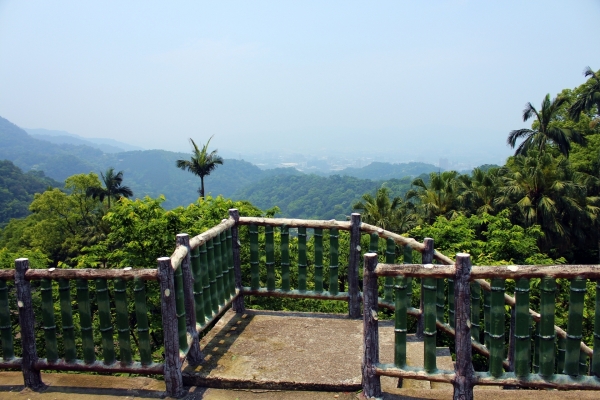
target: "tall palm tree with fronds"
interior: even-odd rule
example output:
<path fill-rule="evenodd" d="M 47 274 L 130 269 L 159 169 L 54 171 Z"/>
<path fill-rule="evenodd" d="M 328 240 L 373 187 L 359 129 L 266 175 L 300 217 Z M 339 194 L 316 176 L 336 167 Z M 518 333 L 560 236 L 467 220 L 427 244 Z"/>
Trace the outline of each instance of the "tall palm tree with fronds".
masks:
<path fill-rule="evenodd" d="M 585 235 L 584 226 L 595 220 L 599 210 L 597 206 L 599 199 L 588 195 L 586 185 L 581 175 L 573 172 L 570 167 L 568 159 L 564 157 L 554 157 L 548 153 L 539 154 L 533 149 L 528 156 L 520 156 L 511 157 L 503 168 L 502 179 L 502 184 L 495 202 L 500 206 L 515 207 L 526 226 L 536 224 L 541 226 L 545 234 L 545 248 L 548 249 L 553 246 L 568 246 L 573 239 L 583 240 Z"/>
<path fill-rule="evenodd" d="M 205 198 L 205 193 L 204 178 L 209 175 L 219 165 L 223 165 L 223 159 L 217 154 L 217 150 L 213 150 L 212 152 L 208 153 L 208 147 L 212 137 L 212 135 L 205 145 L 199 148 L 194 141 L 190 138 L 193 149 L 192 150 L 192 156 L 190 160 L 176 160 L 176 166 L 182 170 L 186 170 L 200 177 L 201 185 L 198 191 L 201 198 Z"/>
<path fill-rule="evenodd" d="M 377 190 L 375 197 L 368 193 L 363 194 L 360 201 L 356 202 L 353 206 L 353 209 L 361 211 L 361 217 L 364 222 L 375 225 L 384 229 L 392 229 L 392 225 L 394 224 L 394 213 L 403 199 L 397 197 L 390 199 L 389 195 L 390 189 L 383 186 Z"/>
<path fill-rule="evenodd" d="M 111 206 L 111 199 L 117 200 L 122 197 L 128 198 L 134 195 L 132 191 L 128 186 L 122 186 L 123 178 L 123 171 L 115 172 L 113 167 L 109 167 L 104 174 L 101 171 L 101 177 L 105 187 L 100 187 L 94 186 L 87 188 L 86 192 L 87 196 L 94 198 L 98 198 L 102 203 L 106 197 L 109 209 Z"/>
<path fill-rule="evenodd" d="M 448 218 L 452 218 L 458 214 L 458 208 L 460 189 L 459 174 L 455 171 L 446 171 L 439 173 L 430 173 L 429 180 L 427 184 L 420 178 L 413 180 L 412 184 L 417 189 L 411 189 L 407 194 L 407 199 L 418 198 L 418 208 L 422 217 L 426 222 L 431 223 L 440 215 L 444 216 Z"/>
<path fill-rule="evenodd" d="M 581 145 L 585 145 L 585 138 L 578 132 L 571 129 L 559 128 L 551 123 L 556 119 L 558 111 L 566 102 L 566 98 L 559 96 L 551 100 L 548 93 L 542 102 L 541 109 L 538 111 L 531 103 L 527 103 L 523 111 L 523 122 L 527 121 L 531 118 L 536 118 L 531 129 L 520 129 L 511 131 L 507 139 L 507 143 L 514 149 L 518 140 L 523 139 L 525 140 L 516 148 L 515 155 L 526 155 L 529 150 L 536 149 L 539 155 L 543 153 L 549 143 L 554 144 L 564 156 L 568 156 L 571 148 L 571 142 L 577 143 Z"/>
<path fill-rule="evenodd" d="M 491 215 L 495 214 L 496 208 L 494 202 L 501 184 L 499 176 L 500 168 L 491 168 L 486 171 L 479 168 L 475 168 L 471 176 L 465 175 L 460 176 L 461 189 L 458 198 L 463 208 L 480 215 L 486 213 Z"/>
<path fill-rule="evenodd" d="M 584 76 L 589 78 L 584 88 L 582 93 L 578 96 L 577 100 L 573 103 L 569 109 L 569 115 L 573 120 L 578 121 L 582 112 L 591 110 L 595 106 L 597 107 L 596 112 L 600 114 L 600 74 L 595 72 L 588 66 L 584 71 Z"/>

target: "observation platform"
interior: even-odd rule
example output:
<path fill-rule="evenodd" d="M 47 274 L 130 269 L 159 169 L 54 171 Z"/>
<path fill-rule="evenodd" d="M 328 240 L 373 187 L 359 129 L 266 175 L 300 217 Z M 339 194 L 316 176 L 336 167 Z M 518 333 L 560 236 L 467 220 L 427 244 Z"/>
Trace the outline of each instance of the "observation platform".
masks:
<path fill-rule="evenodd" d="M 229 400 L 270 400 L 279 399 L 302 400 L 340 399 L 345 400 L 360 398 L 362 342 L 362 320 L 353 320 L 341 315 L 247 310 L 244 315 L 237 315 L 229 310 L 201 341 L 205 363 L 197 367 L 184 366 L 183 374 L 184 384 L 190 388 L 184 399 Z M 166 398 L 164 381 L 145 377 L 125 377 L 62 373 L 42 374 L 47 387 L 38 393 L 24 388 L 21 371 L 0 372 L 0 399 L 54 399 L 59 400 L 82 399 L 139 399 Z M 397 379 L 382 377 L 383 399 L 452 399 L 452 385 L 406 380 L 401 389 L 396 388 Z M 488 399 L 561 399 L 596 399 L 598 392 L 542 390 L 504 390 L 493 387 L 475 387 L 475 398 Z M 388 356 L 393 354 L 393 322 L 380 321 L 380 352 L 383 362 L 393 362 Z M 423 343 L 410 336 L 407 345 L 407 361 L 410 366 L 423 366 Z M 437 359 L 438 369 L 454 369 L 449 349 L 438 348 Z"/>

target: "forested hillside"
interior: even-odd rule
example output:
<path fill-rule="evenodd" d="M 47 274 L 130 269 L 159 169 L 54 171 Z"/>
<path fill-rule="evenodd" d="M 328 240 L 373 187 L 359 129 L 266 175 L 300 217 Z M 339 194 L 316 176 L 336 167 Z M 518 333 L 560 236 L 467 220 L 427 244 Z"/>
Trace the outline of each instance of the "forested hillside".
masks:
<path fill-rule="evenodd" d="M 41 193 L 49 188 L 62 186 L 59 182 L 45 176 L 43 172 L 39 171 L 31 171 L 24 173 L 16 166 L 12 162 L 5 160 L 0 160 L 0 227 L 4 226 L 11 218 L 22 218 L 29 214 L 29 206 L 33 199 L 35 193 Z"/>
<path fill-rule="evenodd" d="M 373 162 L 370 164 L 361 168 L 346 168 L 334 174 L 344 176 L 350 176 L 362 179 L 381 180 L 385 180 L 401 178 L 409 176 L 414 177 L 424 174 L 428 174 L 432 172 L 439 172 L 441 169 L 431 164 L 419 162 L 399 163 L 395 164 L 382 162 Z"/>
<path fill-rule="evenodd" d="M 315 175 L 279 175 L 256 182 L 234 193 L 233 198 L 247 200 L 261 209 L 268 209 L 276 206 L 280 207 L 281 216 L 295 218 L 333 219 L 344 220 L 352 211 L 352 205 L 360 198 L 363 193 L 372 192 L 384 185 L 389 188 L 395 196 L 403 196 L 410 188 L 411 178 L 397 179 L 392 179 L 388 181 L 378 181 L 338 175 L 323 177 Z"/>

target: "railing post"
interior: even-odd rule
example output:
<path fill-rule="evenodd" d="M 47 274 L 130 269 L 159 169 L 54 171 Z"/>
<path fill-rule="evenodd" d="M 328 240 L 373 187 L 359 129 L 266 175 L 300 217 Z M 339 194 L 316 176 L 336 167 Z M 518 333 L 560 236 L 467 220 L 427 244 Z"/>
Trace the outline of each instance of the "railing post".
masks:
<path fill-rule="evenodd" d="M 34 390 L 41 389 L 44 385 L 42 381 L 40 371 L 35 369 L 34 363 L 38 360 L 35 339 L 35 323 L 31 293 L 30 283 L 25 278 L 25 274 L 29 267 L 29 262 L 27 258 L 20 258 L 15 260 L 16 273 L 15 274 L 15 284 L 17 291 L 17 300 L 22 346 L 22 369 L 25 386 Z"/>
<path fill-rule="evenodd" d="M 378 313 L 378 281 L 377 276 L 374 272 L 377 265 L 377 253 L 366 253 L 364 257 L 363 286 L 363 349 L 364 351 L 362 363 L 362 379 L 363 393 L 366 398 L 381 397 L 381 387 L 380 378 L 375 372 L 376 365 L 379 361 Z"/>
<path fill-rule="evenodd" d="M 471 298 L 469 281 L 471 270 L 471 264 L 470 255 L 465 253 L 458 253 L 456 256 L 456 273 L 454 281 L 455 329 L 455 346 L 456 352 L 455 373 L 455 377 L 452 382 L 454 389 L 453 400 L 474 400 L 473 389 L 475 377 L 472 361 L 471 332 L 470 319 L 471 310 L 470 302 Z"/>
<path fill-rule="evenodd" d="M 349 305 L 349 314 L 350 318 L 360 318 L 360 301 L 358 275 L 361 249 L 360 246 L 361 230 L 360 232 L 361 220 L 361 215 L 358 213 L 352 213 L 351 216 L 350 239 L 350 249 L 348 271 L 348 283 Z M 377 294 L 375 301 L 377 304 Z M 364 281 L 363 283 L 363 291 L 364 289 Z"/>
<path fill-rule="evenodd" d="M 203 359 L 202 353 L 200 347 L 198 334 L 196 328 L 196 318 L 194 292 L 194 279 L 191 270 L 191 252 L 189 235 L 185 233 L 176 234 L 176 242 L 177 246 L 185 246 L 187 249 L 187 256 L 182 260 L 181 265 L 183 277 L 183 284 L 186 319 L 187 330 L 188 334 L 192 336 L 192 342 L 187 355 L 187 360 L 190 365 L 195 366 L 200 364 Z"/>
<path fill-rule="evenodd" d="M 157 259 L 158 267 L 158 275 L 160 286 L 161 309 L 164 340 L 164 377 L 168 396 L 177 397 L 183 394 L 183 388 L 179 347 L 178 324 L 177 324 L 174 274 L 169 257 L 162 257 Z"/>
<path fill-rule="evenodd" d="M 423 285 L 424 278 L 421 278 L 420 299 L 420 306 L 419 304 L 420 313 L 417 319 L 416 337 L 420 339 L 424 339 L 424 283 Z M 422 253 L 422 264 L 431 264 L 433 261 L 434 248 L 433 247 L 433 239 L 429 238 L 425 238 L 424 243 L 425 247 Z"/>
<path fill-rule="evenodd" d="M 235 223 L 231 229 L 233 249 L 233 261 L 234 271 L 235 287 L 238 294 L 234 300 L 232 306 L 235 312 L 239 314 L 245 312 L 245 302 L 244 297 L 241 293 L 243 288 L 242 283 L 241 261 L 240 256 L 240 246 L 238 225 L 239 219 L 239 211 L 236 209 L 230 209 L 229 212 L 230 217 L 234 219 Z"/>

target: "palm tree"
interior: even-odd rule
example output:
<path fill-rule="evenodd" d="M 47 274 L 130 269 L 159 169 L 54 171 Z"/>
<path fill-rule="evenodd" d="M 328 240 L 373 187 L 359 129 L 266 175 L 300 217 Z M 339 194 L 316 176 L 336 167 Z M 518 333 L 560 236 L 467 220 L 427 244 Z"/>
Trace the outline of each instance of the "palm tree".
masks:
<path fill-rule="evenodd" d="M 123 170 L 115 174 L 113 166 L 106 170 L 106 174 L 101 172 L 101 176 L 105 187 L 100 187 L 94 186 L 87 188 L 86 192 L 87 196 L 94 198 L 98 198 L 102 203 L 106 197 L 107 199 L 109 209 L 111 206 L 111 198 L 117 200 L 121 197 L 127 198 L 132 196 L 133 194 L 132 190 L 126 186 L 122 186 L 123 176 Z"/>
<path fill-rule="evenodd" d="M 495 203 L 502 206 L 514 206 L 521 216 L 526 226 L 535 224 L 540 225 L 545 235 L 545 248 L 549 249 L 553 246 L 564 247 L 568 248 L 570 239 L 584 240 L 585 235 L 584 225 L 594 221 L 599 210 L 597 206 L 598 199 L 588 195 L 586 186 L 582 176 L 573 172 L 570 167 L 568 159 L 563 157 L 554 158 L 550 153 L 538 154 L 536 150 L 532 150 L 528 156 L 517 156 L 511 157 L 503 168 L 502 179 L 503 183 Z"/>
<path fill-rule="evenodd" d="M 546 145 L 549 143 L 555 144 L 563 155 L 568 156 L 571 148 L 570 143 L 572 142 L 585 145 L 585 139 L 580 133 L 570 129 L 555 127 L 552 123 L 556 118 L 560 108 L 566 103 L 566 98 L 559 96 L 551 100 L 548 93 L 542 102 L 541 110 L 539 112 L 531 103 L 527 103 L 523 111 L 523 121 L 527 121 L 534 116 L 536 120 L 530 129 L 520 129 L 511 131 L 506 142 L 513 148 L 514 148 L 518 139 L 525 139 L 516 149 L 515 155 L 526 155 L 529 150 L 536 149 L 540 155 L 545 151 Z"/>
<path fill-rule="evenodd" d="M 458 179 L 459 175 L 457 171 L 446 171 L 439 173 L 430 173 L 430 178 L 427 185 L 420 177 L 416 179 L 411 183 L 418 189 L 411 189 L 407 194 L 408 199 L 419 198 L 419 206 L 421 215 L 426 222 L 430 223 L 434 221 L 438 216 L 442 215 L 448 218 L 453 218 L 458 212 L 458 208 L 460 183 Z"/>
<path fill-rule="evenodd" d="M 486 213 L 493 215 L 496 210 L 494 203 L 499 188 L 501 183 L 499 177 L 500 168 L 491 168 L 486 171 L 479 168 L 475 168 L 471 176 L 466 175 L 462 175 L 458 178 L 461 183 L 461 192 L 458 198 L 464 208 L 479 215 Z"/>
<path fill-rule="evenodd" d="M 204 177 L 209 175 L 217 166 L 223 164 L 223 159 L 217 154 L 217 150 L 214 150 L 208 154 L 208 146 L 212 138 L 212 136 L 200 150 L 194 141 L 190 137 L 190 141 L 193 147 L 191 160 L 176 160 L 176 166 L 183 170 L 187 170 L 200 177 L 201 181 L 201 185 L 198 191 L 201 198 L 205 197 Z"/>
<path fill-rule="evenodd" d="M 384 229 L 399 233 L 403 233 L 413 228 L 417 223 L 417 213 L 416 215 L 414 204 L 399 197 L 390 199 L 390 188 L 383 186 L 376 191 L 375 197 L 368 193 L 364 194 L 359 201 L 353 205 L 353 209 L 360 211 L 364 222 L 375 225 Z"/>
<path fill-rule="evenodd" d="M 583 91 L 569 109 L 569 114 L 571 118 L 577 122 L 579 119 L 582 112 L 591 110 L 595 105 L 597 108 L 596 112 L 600 114 L 600 74 L 596 73 L 588 66 L 584 71 L 584 77 L 590 77 L 586 83 Z"/>

